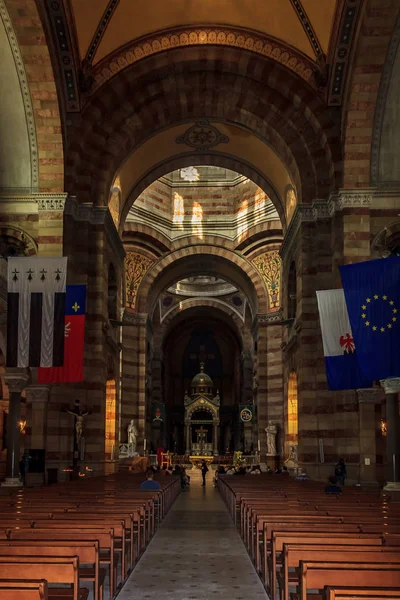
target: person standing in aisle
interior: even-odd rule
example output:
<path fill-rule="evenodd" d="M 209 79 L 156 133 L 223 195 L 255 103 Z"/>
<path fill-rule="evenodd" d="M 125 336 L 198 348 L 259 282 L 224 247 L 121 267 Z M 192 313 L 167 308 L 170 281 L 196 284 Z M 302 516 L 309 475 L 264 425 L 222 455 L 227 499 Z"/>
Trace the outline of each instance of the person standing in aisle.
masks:
<path fill-rule="evenodd" d="M 203 480 L 202 486 L 205 486 L 206 480 L 206 475 L 208 471 L 208 468 L 205 460 L 203 458 L 201 465 L 202 480 Z"/>

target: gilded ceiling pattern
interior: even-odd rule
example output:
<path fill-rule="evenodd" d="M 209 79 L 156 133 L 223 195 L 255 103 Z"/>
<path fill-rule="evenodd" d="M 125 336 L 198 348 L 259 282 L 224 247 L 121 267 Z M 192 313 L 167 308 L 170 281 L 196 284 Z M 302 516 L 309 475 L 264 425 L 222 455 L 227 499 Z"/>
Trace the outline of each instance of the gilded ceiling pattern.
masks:
<path fill-rule="evenodd" d="M 141 254 L 133 252 L 127 252 L 125 259 L 126 294 L 126 307 L 128 308 L 135 309 L 138 290 L 141 282 L 144 276 L 152 264 L 152 260 Z"/>
<path fill-rule="evenodd" d="M 271 250 L 259 255 L 255 258 L 252 261 L 255 266 L 260 273 L 267 288 L 269 300 L 269 308 L 274 310 L 280 307 L 281 268 L 281 261 L 278 250 Z"/>

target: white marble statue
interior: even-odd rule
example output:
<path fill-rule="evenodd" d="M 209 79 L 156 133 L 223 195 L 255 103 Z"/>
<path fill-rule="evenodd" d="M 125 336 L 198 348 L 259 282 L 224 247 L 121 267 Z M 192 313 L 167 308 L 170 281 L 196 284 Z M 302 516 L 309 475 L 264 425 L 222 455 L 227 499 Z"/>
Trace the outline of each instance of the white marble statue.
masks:
<path fill-rule="evenodd" d="M 277 452 L 276 445 L 276 441 L 277 427 L 270 421 L 269 420 L 268 425 L 265 429 L 265 430 L 267 437 L 267 455 L 272 456 L 276 456 Z"/>
<path fill-rule="evenodd" d="M 131 451 L 134 452 L 136 451 L 137 438 L 138 432 L 134 419 L 132 419 L 129 425 L 127 430 L 128 432 L 128 443 L 131 447 Z"/>

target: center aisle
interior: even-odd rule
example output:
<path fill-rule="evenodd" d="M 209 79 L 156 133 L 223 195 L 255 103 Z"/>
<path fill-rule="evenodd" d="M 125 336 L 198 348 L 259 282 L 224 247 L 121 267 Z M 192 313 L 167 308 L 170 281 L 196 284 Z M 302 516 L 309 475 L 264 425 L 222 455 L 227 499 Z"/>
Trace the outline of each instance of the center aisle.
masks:
<path fill-rule="evenodd" d="M 117 600 L 142 600 L 146 599 L 169 600 L 207 600 L 214 598 L 229 600 L 268 599 L 268 597 L 254 569 L 239 535 L 236 531 L 219 493 L 212 485 L 212 475 L 209 471 L 206 486 L 202 488 L 200 479 L 194 475 L 190 489 L 182 492 L 167 516 L 117 598 Z"/>

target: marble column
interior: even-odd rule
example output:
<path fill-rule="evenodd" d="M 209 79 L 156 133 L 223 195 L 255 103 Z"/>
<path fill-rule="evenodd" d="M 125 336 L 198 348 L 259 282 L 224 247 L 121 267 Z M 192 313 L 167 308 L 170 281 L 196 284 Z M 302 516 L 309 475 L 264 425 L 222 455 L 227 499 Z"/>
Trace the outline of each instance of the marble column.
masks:
<path fill-rule="evenodd" d="M 379 388 L 365 388 L 356 390 L 359 404 L 359 420 L 360 442 L 360 482 L 364 484 L 378 485 L 376 475 L 376 430 L 377 426 L 376 422 L 375 407 L 376 404 L 381 404 L 384 398 L 383 390 Z"/>
<path fill-rule="evenodd" d="M 49 385 L 37 385 L 31 385 L 26 388 L 26 396 L 30 417 L 30 423 L 28 420 L 28 426 L 30 426 L 31 432 L 30 447 L 34 449 L 42 449 L 46 448 L 47 422 L 47 409 L 51 386 Z"/>
<path fill-rule="evenodd" d="M 387 483 L 384 490 L 394 492 L 400 492 L 400 421 L 399 404 L 400 378 L 391 378 L 380 381 L 386 395 L 387 440 Z"/>
<path fill-rule="evenodd" d="M 6 472 L 6 479 L 1 485 L 7 487 L 17 487 L 21 486 L 21 481 L 19 475 L 20 447 L 20 436 L 21 436 L 19 424 L 20 418 L 21 393 L 27 385 L 29 380 L 29 376 L 25 369 L 14 368 L 16 369 L 8 369 L 4 375 L 4 379 L 9 389 L 9 409 L 7 425 L 7 449 Z"/>

